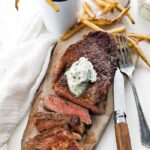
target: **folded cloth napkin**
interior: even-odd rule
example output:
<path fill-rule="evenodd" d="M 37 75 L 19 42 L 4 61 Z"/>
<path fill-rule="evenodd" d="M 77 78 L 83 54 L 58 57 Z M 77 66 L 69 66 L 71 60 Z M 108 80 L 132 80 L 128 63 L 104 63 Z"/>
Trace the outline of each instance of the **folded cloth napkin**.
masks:
<path fill-rule="evenodd" d="M 41 18 L 39 14 L 36 14 L 30 21 L 25 23 L 24 28 L 25 29 L 21 29 L 22 33 L 18 35 L 17 39 L 12 39 L 13 42 L 7 43 L 9 42 L 0 41 L 1 44 L 4 42 L 5 44 L 0 46 L 0 150 L 7 150 L 7 142 L 14 129 L 24 116 L 30 107 L 34 96 L 41 82 L 44 77 L 48 67 L 52 50 L 57 40 L 57 38 L 50 33 L 44 32 L 43 23 Z"/>

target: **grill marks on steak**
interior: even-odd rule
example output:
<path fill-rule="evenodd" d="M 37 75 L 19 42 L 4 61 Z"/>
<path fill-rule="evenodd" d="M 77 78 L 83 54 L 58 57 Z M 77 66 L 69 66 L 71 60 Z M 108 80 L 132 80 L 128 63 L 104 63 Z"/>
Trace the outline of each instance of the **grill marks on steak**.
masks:
<path fill-rule="evenodd" d="M 61 128 L 54 128 L 53 130 L 44 132 L 39 135 L 36 136 L 28 141 L 27 141 L 26 145 L 25 150 L 50 150 L 54 149 L 59 150 L 73 150 L 73 149 L 78 150 L 83 150 L 82 146 L 77 142 L 81 138 L 80 135 L 71 132 L 63 129 Z M 70 149 L 71 147 L 72 149 Z"/>
<path fill-rule="evenodd" d="M 104 106 L 102 110 L 100 110 L 98 106 L 100 102 L 104 104 L 101 104 L 105 106 L 107 97 L 108 91 L 109 86 L 112 82 L 119 58 L 119 54 L 118 54 L 115 42 L 113 38 L 110 34 L 103 32 L 92 32 L 85 36 L 84 39 L 70 46 L 69 47 L 66 52 L 62 58 L 60 63 L 56 68 L 55 75 L 55 79 L 54 90 L 55 90 L 57 94 L 70 100 L 93 111 L 95 113 L 100 113 L 104 112 L 105 108 Z M 78 98 L 70 92 L 68 87 L 67 80 L 64 74 L 66 70 L 70 68 L 73 63 L 81 57 L 86 57 L 93 65 L 93 66 L 97 73 L 97 80 L 94 84 L 90 83 L 87 89 L 84 93 L 80 98 Z"/>
<path fill-rule="evenodd" d="M 68 129 L 69 131 L 78 132 L 79 134 L 83 134 L 85 130 L 84 124 L 80 121 L 79 117 L 75 115 L 62 114 L 51 112 L 39 112 L 33 115 L 33 120 L 36 127 L 39 132 L 42 132 L 49 129 L 52 129 L 56 127 L 61 127 L 67 130 Z"/>
<path fill-rule="evenodd" d="M 82 107 L 76 105 L 69 102 L 67 102 L 63 99 L 57 96 L 51 95 L 49 95 L 45 97 L 44 102 L 44 108 L 46 108 L 48 110 L 55 111 L 53 112 L 61 113 L 65 114 L 74 115 L 78 116 L 81 120 L 83 122 L 86 124 L 91 124 L 91 119 L 89 114 L 84 108 L 80 108 Z"/>

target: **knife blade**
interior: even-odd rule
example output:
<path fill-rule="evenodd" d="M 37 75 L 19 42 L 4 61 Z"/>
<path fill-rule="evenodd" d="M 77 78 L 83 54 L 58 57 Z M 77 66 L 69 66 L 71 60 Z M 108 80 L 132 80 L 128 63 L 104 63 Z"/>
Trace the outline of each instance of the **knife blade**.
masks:
<path fill-rule="evenodd" d="M 119 110 L 123 110 L 121 111 L 126 112 L 125 101 L 125 92 L 124 83 L 124 79 L 122 74 L 118 68 L 115 74 L 114 81 L 114 107 L 115 111 Z"/>
<path fill-rule="evenodd" d="M 130 150 L 132 149 L 131 144 L 130 136 L 127 122 L 126 121 L 126 114 L 125 95 L 124 80 L 123 76 L 119 69 L 120 68 L 118 68 L 115 74 L 114 81 L 114 115 L 115 127 L 115 131 L 117 147 L 118 150 Z"/>

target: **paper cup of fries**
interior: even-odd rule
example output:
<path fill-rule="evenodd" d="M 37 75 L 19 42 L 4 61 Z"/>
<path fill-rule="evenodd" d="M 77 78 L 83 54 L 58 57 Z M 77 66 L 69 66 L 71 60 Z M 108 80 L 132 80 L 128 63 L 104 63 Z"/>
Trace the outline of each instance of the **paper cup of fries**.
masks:
<path fill-rule="evenodd" d="M 80 6 L 80 0 L 39 0 L 39 2 L 41 13 L 42 16 L 45 24 L 48 30 L 49 31 L 57 35 L 60 35 L 64 33 L 76 22 L 77 22 L 77 17 Z"/>

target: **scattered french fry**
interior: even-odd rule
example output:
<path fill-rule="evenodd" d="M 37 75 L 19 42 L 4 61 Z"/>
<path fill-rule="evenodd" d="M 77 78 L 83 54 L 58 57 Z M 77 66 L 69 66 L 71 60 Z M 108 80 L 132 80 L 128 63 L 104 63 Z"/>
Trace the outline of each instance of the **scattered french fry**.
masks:
<path fill-rule="evenodd" d="M 117 4 L 117 2 L 113 0 L 103 0 L 106 2 L 112 4 Z"/>
<path fill-rule="evenodd" d="M 20 0 L 15 0 L 15 7 L 18 11 L 19 8 L 18 5 Z"/>
<path fill-rule="evenodd" d="M 109 25 L 113 23 L 121 20 L 124 15 L 125 15 L 128 17 L 132 24 L 136 24 L 134 20 L 128 11 L 129 11 L 130 7 L 126 8 L 125 8 L 120 4 L 114 0 L 94 0 L 95 4 L 100 8 L 103 13 L 107 13 L 116 8 L 121 11 L 119 15 L 113 20 L 101 19 L 95 19 L 95 15 L 93 11 L 88 3 L 84 1 L 83 7 L 82 10 L 79 15 L 80 22 L 78 23 L 72 28 L 62 36 L 61 35 L 61 40 L 66 40 L 75 34 L 83 28 L 87 26 L 96 31 L 101 31 L 110 33 L 114 34 L 122 32 L 125 32 L 126 30 L 125 26 L 123 26 L 109 30 L 106 31 L 99 27 L 100 26 L 104 26 Z M 141 48 L 139 47 L 138 43 L 141 41 L 145 40 L 150 41 L 150 35 L 142 34 L 131 33 L 126 35 L 129 42 L 129 45 L 133 46 L 137 53 L 150 68 L 150 61 L 145 55 Z M 59 9 L 57 5 L 51 0 L 46 0 L 46 1 L 57 13 L 59 10 Z M 15 0 L 15 6 L 17 10 L 19 9 L 18 5 L 20 0 Z M 134 40 L 132 39 L 133 37 L 134 39 Z"/>
<path fill-rule="evenodd" d="M 104 26 L 109 25 L 113 22 L 110 20 L 102 19 L 96 20 L 97 19 L 91 21 L 91 22 L 99 26 Z"/>
<path fill-rule="evenodd" d="M 130 33 L 131 34 L 127 34 L 129 38 L 130 37 L 137 38 L 146 40 L 150 41 L 150 35 L 142 34 Z"/>
<path fill-rule="evenodd" d="M 109 6 L 111 11 L 113 9 L 117 6 L 117 3 L 113 3 Z"/>
<path fill-rule="evenodd" d="M 109 33 L 116 33 L 125 32 L 126 30 L 125 26 L 121 26 L 121 27 L 116 28 L 106 31 Z"/>
<path fill-rule="evenodd" d="M 133 18 L 128 11 L 126 14 L 127 18 L 128 17 L 132 24 L 135 24 L 135 22 Z M 121 11 L 123 11 L 125 8 L 118 3 L 116 7 Z"/>
<path fill-rule="evenodd" d="M 145 39 L 138 38 L 138 39 L 135 40 L 135 41 L 137 44 Z"/>
<path fill-rule="evenodd" d="M 135 49 L 137 53 L 150 68 L 150 60 L 146 57 L 144 53 L 135 41 L 129 37 L 127 37 L 128 40 L 132 45 Z"/>
<path fill-rule="evenodd" d="M 82 22 L 89 27 L 96 31 L 101 31 L 111 33 L 116 33 L 125 32 L 126 30 L 125 26 L 123 26 L 109 30 L 106 31 L 92 23 L 92 22 L 85 20 Z"/>
<path fill-rule="evenodd" d="M 132 39 L 134 40 L 137 45 L 140 41 L 139 39 Z M 130 43 L 129 42 L 129 44 L 130 44 Z"/>
<path fill-rule="evenodd" d="M 116 3 L 113 3 L 111 4 L 101 0 L 94 0 L 95 3 L 100 9 L 103 13 L 107 13 L 116 7 Z"/>
<path fill-rule="evenodd" d="M 95 15 L 90 7 L 86 1 L 83 5 L 84 10 L 88 15 L 90 18 L 95 18 Z"/>
<path fill-rule="evenodd" d="M 91 20 L 87 14 L 85 14 L 83 18 L 83 19 L 80 20 Z"/>
<path fill-rule="evenodd" d="M 120 21 L 125 14 L 127 13 L 130 8 L 131 7 L 129 7 L 125 9 L 117 16 L 119 17 L 117 17 L 113 20 L 102 19 L 96 20 L 96 19 L 92 21 L 91 22 L 97 25 L 102 26 L 109 25 L 117 21 Z"/>
<path fill-rule="evenodd" d="M 94 0 L 95 4 L 97 4 L 97 6 L 104 7 L 108 7 L 110 5 L 108 3 L 102 0 Z"/>
<path fill-rule="evenodd" d="M 107 13 L 111 11 L 115 8 L 117 4 L 113 3 L 115 4 L 110 4 L 109 6 L 105 7 L 106 8 L 102 10 L 103 13 Z"/>
<path fill-rule="evenodd" d="M 94 13 L 91 7 L 88 2 L 85 1 L 85 3 L 92 13 L 94 14 Z"/>
<path fill-rule="evenodd" d="M 111 4 L 115 4 L 117 8 L 121 11 L 123 11 L 125 8 L 120 4 L 113 0 L 105 0 L 103 1 L 107 2 Z M 129 12 L 125 15 L 128 17 L 132 24 L 135 24 L 135 22 L 133 18 L 130 14 Z"/>
<path fill-rule="evenodd" d="M 84 24 L 96 31 L 105 31 L 93 23 L 87 20 L 84 20 L 82 21 L 83 23 Z"/>
<path fill-rule="evenodd" d="M 59 12 L 59 9 L 57 5 L 51 0 L 46 0 L 47 3 L 57 12 Z"/>
<path fill-rule="evenodd" d="M 62 36 L 61 37 L 60 39 L 64 41 L 65 40 L 66 40 L 75 34 L 83 28 L 85 27 L 85 25 L 81 23 L 76 24 L 72 29 L 71 29 Z"/>
<path fill-rule="evenodd" d="M 97 25 L 102 26 L 109 25 L 117 21 L 120 21 L 122 18 L 127 12 L 130 8 L 131 7 L 129 7 L 125 9 L 117 16 L 119 17 L 117 17 L 113 20 L 102 19 L 96 20 L 97 19 L 91 21 L 93 22 L 93 23 Z"/>
<path fill-rule="evenodd" d="M 100 6 L 98 2 L 97 4 L 97 0 L 94 0 L 94 2 L 100 10 L 104 9 L 104 6 Z"/>
<path fill-rule="evenodd" d="M 104 7 L 99 5 L 98 2 L 97 4 L 95 0 L 94 1 L 95 3 L 100 10 L 104 9 Z"/>
<path fill-rule="evenodd" d="M 91 28 L 96 31 L 106 31 L 102 29 L 98 26 L 103 26 L 111 24 L 114 22 L 121 20 L 122 18 L 129 9 L 129 7 L 125 9 L 118 15 L 118 17 L 112 21 L 103 19 L 97 20 L 96 19 L 92 21 L 93 20 L 89 20 L 83 19 L 81 21 L 83 24 L 76 25 L 72 30 L 70 30 L 61 37 L 61 40 L 65 40 L 69 38 L 75 34 L 79 31 L 86 26 L 87 26 Z M 118 32 L 121 32 L 120 29 L 120 27 Z M 123 27 L 121 30 L 124 30 Z"/>
<path fill-rule="evenodd" d="M 125 14 L 129 11 L 130 7 L 125 8 L 120 14 L 119 14 L 117 18 L 113 20 L 113 22 L 120 21 Z"/>
<path fill-rule="evenodd" d="M 102 10 L 103 13 L 107 13 L 112 10 L 111 9 L 108 5 L 108 7 L 106 7 L 103 9 Z"/>
<path fill-rule="evenodd" d="M 85 9 L 84 11 L 83 7 L 79 13 L 79 19 L 82 20 L 84 19 L 85 13 Z"/>

